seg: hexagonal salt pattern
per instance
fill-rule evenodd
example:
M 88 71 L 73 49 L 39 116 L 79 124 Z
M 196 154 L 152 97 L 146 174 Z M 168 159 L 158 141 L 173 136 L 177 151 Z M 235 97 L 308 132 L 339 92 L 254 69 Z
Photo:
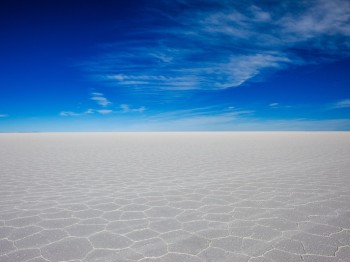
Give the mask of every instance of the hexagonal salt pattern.
M 73 262 L 152 261 L 221 261 L 350 261 L 350 133 L 131 133 L 21 134 L 0 134 L 0 261 L 20 262 L 69 261 Z

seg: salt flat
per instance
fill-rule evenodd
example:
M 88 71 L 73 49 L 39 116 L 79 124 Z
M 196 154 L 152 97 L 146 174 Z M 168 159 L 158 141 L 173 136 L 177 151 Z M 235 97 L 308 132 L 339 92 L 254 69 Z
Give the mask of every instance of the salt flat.
M 0 261 L 102 261 L 268 261 L 350 261 L 350 133 L 335 132 L 263 133 L 92 133 L 0 134 Z

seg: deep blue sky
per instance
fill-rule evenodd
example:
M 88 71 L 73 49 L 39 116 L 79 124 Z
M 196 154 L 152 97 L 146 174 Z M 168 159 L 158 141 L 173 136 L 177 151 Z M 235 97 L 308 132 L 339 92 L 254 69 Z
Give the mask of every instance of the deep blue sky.
M 1 0 L 0 5 L 0 132 L 57 131 L 132 131 L 245 130 L 350 130 L 350 1 L 346 0 L 265 0 L 261 1 L 169 0 L 160 1 L 46 0 Z

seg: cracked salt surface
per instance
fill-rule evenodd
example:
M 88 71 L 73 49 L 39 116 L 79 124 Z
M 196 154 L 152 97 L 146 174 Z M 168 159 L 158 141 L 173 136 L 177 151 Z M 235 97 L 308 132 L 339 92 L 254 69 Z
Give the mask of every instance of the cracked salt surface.
M 131 261 L 250 261 L 350 261 L 350 132 L 304 132 L 257 133 L 122 133 L 0 134 L 0 261 L 18 262 L 23 261 L 39 262 L 56 261 L 86 262 Z

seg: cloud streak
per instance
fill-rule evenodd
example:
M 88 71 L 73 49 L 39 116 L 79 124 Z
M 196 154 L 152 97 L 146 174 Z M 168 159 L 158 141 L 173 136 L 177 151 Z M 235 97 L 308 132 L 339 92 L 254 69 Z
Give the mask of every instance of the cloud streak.
M 121 104 L 120 107 L 123 113 L 135 112 L 142 113 L 147 109 L 143 106 L 142 106 L 138 108 L 133 108 L 129 106 L 131 105 L 125 104 Z
M 160 123 L 159 129 L 163 125 L 174 128 L 179 128 L 185 130 L 190 130 L 187 128 L 206 128 L 211 125 L 214 129 L 219 125 L 227 125 L 235 123 L 235 121 L 244 117 L 250 117 L 254 115 L 254 111 L 250 110 L 236 109 L 232 106 L 228 107 L 224 107 L 222 106 L 216 106 L 197 108 L 193 108 L 180 110 L 176 110 L 163 113 L 156 114 L 148 118 L 148 123 L 152 126 L 155 124 Z
M 78 114 L 78 112 L 68 111 L 62 111 L 58 114 L 61 116 L 66 117 L 72 117 L 86 115 L 93 114 L 95 111 L 92 109 L 87 109 L 87 110 L 83 112 L 79 112 Z
M 350 108 L 350 99 L 343 99 L 345 100 L 338 101 L 338 102 L 334 104 L 333 108 L 339 109 L 340 108 Z
M 113 111 L 114 110 L 100 109 L 95 110 L 93 109 L 87 109 L 87 110 L 83 112 L 66 111 L 62 111 L 58 114 L 61 116 L 66 117 L 76 117 L 80 116 L 89 115 L 93 114 L 98 113 L 102 115 L 106 115 L 112 113 Z
M 120 43 L 113 43 L 103 51 L 101 55 L 83 64 L 83 68 L 93 79 L 106 85 L 136 90 L 145 89 L 180 90 L 207 89 L 223 89 L 240 86 L 253 81 L 260 81 L 273 72 L 295 66 L 333 61 L 350 54 L 350 2 L 343 0 L 280 1 L 273 7 L 247 1 L 243 3 L 239 2 L 206 0 L 198 1 L 164 1 L 162 6 L 152 10 L 153 21 L 158 26 L 137 26 L 132 33 Z M 95 95 L 92 99 L 105 107 L 110 101 L 103 99 L 103 95 Z M 152 21 L 148 16 L 148 21 Z
M 106 99 L 102 93 L 94 92 L 91 95 L 91 100 L 95 101 L 101 106 L 105 107 L 111 104 L 112 104 L 107 98 Z
M 113 110 L 101 109 L 103 110 L 97 110 L 97 112 L 103 115 L 105 115 L 109 114 L 113 112 Z
M 264 131 L 306 131 L 321 130 L 325 131 L 338 130 L 349 130 L 350 124 L 350 119 L 345 118 L 331 119 L 309 119 L 303 118 L 281 119 L 262 119 L 255 115 L 255 111 L 249 110 L 226 108 L 226 109 L 221 106 L 216 106 L 212 107 L 196 108 L 182 110 L 178 110 L 157 114 L 147 118 L 147 124 L 142 121 L 131 124 L 127 127 L 131 130 L 154 131 Z
M 74 117 L 88 115 L 94 114 L 96 113 L 102 115 L 107 115 L 113 113 L 128 113 L 132 112 L 143 113 L 146 109 L 146 107 L 144 106 L 137 107 L 133 107 L 128 104 L 121 104 L 120 103 L 119 108 L 115 109 L 111 108 L 108 109 L 104 108 L 112 104 L 104 95 L 103 93 L 97 92 L 92 92 L 91 95 L 90 99 L 94 101 L 99 105 L 103 108 L 102 109 L 100 108 L 96 109 L 90 108 L 82 112 L 66 111 L 61 111 L 58 115 L 65 117 Z M 2 116 L 1 114 L 0 117 Z

